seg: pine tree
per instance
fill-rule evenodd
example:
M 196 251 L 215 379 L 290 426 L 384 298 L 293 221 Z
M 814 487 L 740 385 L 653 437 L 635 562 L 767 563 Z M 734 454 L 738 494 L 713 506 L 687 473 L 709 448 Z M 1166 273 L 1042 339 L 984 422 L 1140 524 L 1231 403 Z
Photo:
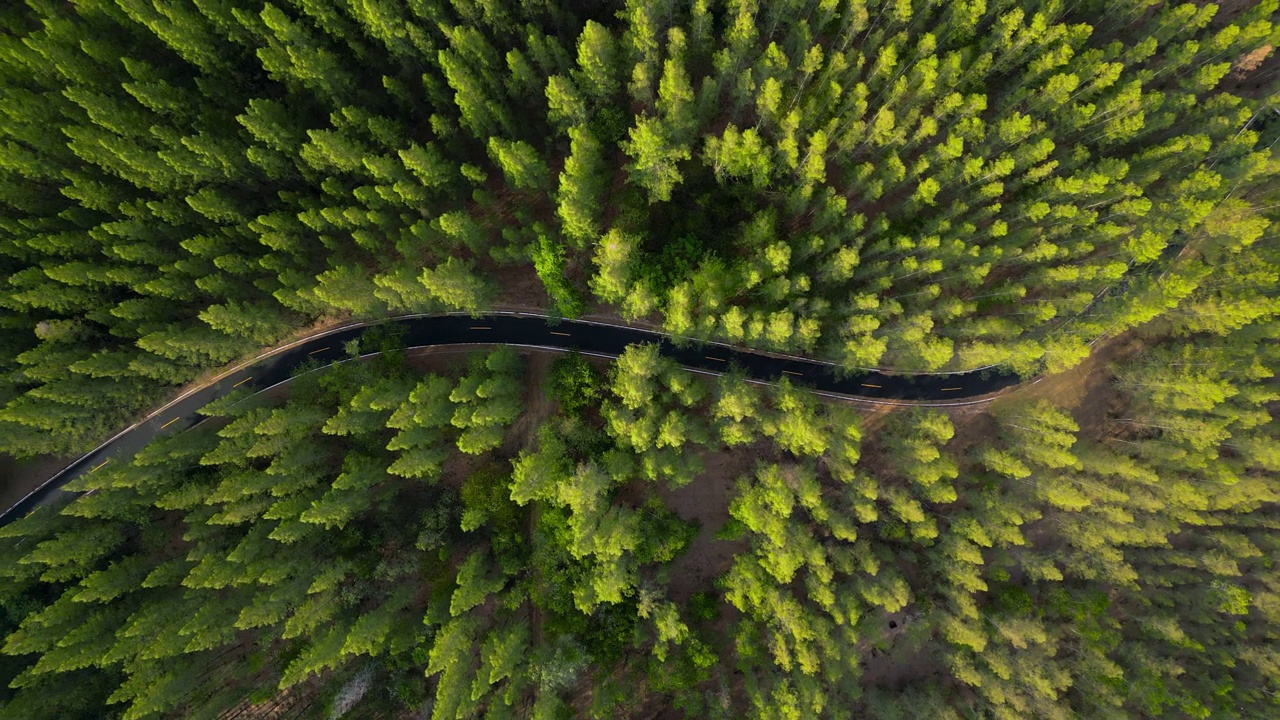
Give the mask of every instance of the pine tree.
M 546 185 L 549 172 L 545 163 L 531 145 L 520 141 L 507 141 L 491 136 L 488 143 L 489 154 L 502 169 L 505 176 L 510 184 L 517 189 L 541 189 Z
M 563 224 L 564 232 L 580 249 L 598 237 L 603 207 L 602 197 L 607 176 L 602 147 L 588 128 L 583 125 L 569 128 L 571 150 L 559 179 L 557 212 Z
M 457 587 L 454 591 L 450 605 L 450 614 L 455 618 L 483 603 L 488 596 L 500 590 L 505 584 L 505 578 L 501 577 L 485 578 L 489 573 L 489 561 L 486 553 L 480 551 L 470 554 L 459 568 L 456 579 Z
M 419 279 L 433 298 L 448 306 L 469 311 L 477 315 L 482 308 L 489 304 L 488 300 L 495 291 L 490 282 L 477 275 L 472 265 L 455 257 L 451 257 L 434 268 L 424 270 Z
M 680 161 L 689 159 L 691 154 L 687 147 L 679 145 L 672 137 L 671 132 L 661 120 L 643 117 L 629 132 L 629 140 L 623 143 L 623 149 L 633 160 L 626 166 L 634 183 L 646 190 L 650 203 L 670 201 L 673 188 L 684 179 L 677 165 Z
M 610 31 L 594 21 L 590 20 L 584 25 L 577 44 L 577 58 L 578 68 L 575 74 L 578 86 L 600 106 L 609 102 L 620 87 L 618 79 L 618 63 L 616 43 Z

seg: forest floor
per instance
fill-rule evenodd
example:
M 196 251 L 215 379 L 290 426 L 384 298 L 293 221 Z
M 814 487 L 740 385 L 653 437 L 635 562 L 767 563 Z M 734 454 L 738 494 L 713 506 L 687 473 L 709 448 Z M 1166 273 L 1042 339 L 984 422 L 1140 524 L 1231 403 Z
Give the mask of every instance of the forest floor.
M 1077 366 L 1067 371 L 1042 378 L 1037 382 L 1015 388 L 995 401 L 992 407 L 998 407 L 1002 403 L 1017 400 L 1048 400 L 1070 412 L 1081 429 L 1081 437 L 1096 438 L 1101 435 L 1116 394 L 1113 383 L 1114 379 L 1110 369 L 1112 365 L 1123 361 L 1142 351 L 1148 344 L 1138 333 L 1130 331 L 1108 339 L 1099 344 L 1089 356 Z
M 866 687 L 896 688 L 934 676 L 941 675 L 946 671 L 940 659 L 923 637 L 912 637 L 909 631 L 910 624 L 915 618 L 900 612 L 883 616 L 886 623 L 879 636 L 868 642 L 860 643 L 863 652 L 859 663 L 862 670 L 861 683 Z M 890 629 L 887 622 L 893 622 L 896 627 Z
M 994 428 L 991 410 L 1011 402 L 1047 400 L 1069 411 L 1081 429 L 1081 437 L 1096 439 L 1101 435 L 1116 396 L 1110 366 L 1142 351 L 1147 343 L 1134 332 L 1126 332 L 1100 342 L 1089 356 L 1076 366 L 1064 372 L 1043 376 L 1030 383 L 1022 384 L 1001 392 L 988 403 L 948 409 L 956 433 L 949 445 L 954 452 L 961 453 L 989 437 Z M 863 421 L 864 434 L 870 423 Z
M 697 521 L 701 527 L 687 551 L 675 560 L 670 567 L 670 588 L 672 599 L 683 604 L 697 590 L 709 587 L 710 582 L 728 570 L 736 554 L 746 550 L 747 540 L 728 541 L 716 538 L 716 534 L 729 519 L 729 504 L 735 493 L 735 482 L 738 477 L 751 472 L 761 455 L 754 446 L 742 446 L 719 453 L 698 450 L 704 469 L 690 484 L 675 490 L 664 485 L 658 489 L 658 495 L 668 507 L 686 521 Z
M 545 385 L 552 362 L 564 353 L 549 351 L 533 351 L 521 348 L 521 354 L 525 359 L 524 398 L 524 410 L 509 430 L 504 445 L 504 453 L 514 458 L 519 451 L 532 447 L 538 429 L 555 411 L 555 402 L 548 396 Z

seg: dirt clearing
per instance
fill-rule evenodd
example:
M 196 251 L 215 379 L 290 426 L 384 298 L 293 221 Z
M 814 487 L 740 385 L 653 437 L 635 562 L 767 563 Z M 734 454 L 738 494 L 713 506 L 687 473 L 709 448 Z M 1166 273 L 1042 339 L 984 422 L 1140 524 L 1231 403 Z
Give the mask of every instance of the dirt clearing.
M 728 505 L 735 495 L 735 482 L 737 478 L 752 471 L 761 455 L 753 445 L 718 453 L 702 450 L 698 451 L 705 468 L 689 485 L 678 489 L 660 488 L 658 495 L 667 506 L 685 520 L 697 520 L 702 526 L 686 553 L 673 562 L 670 569 L 670 596 L 678 602 L 684 602 L 696 591 L 707 588 L 712 580 L 727 571 L 735 555 L 746 550 L 747 542 L 718 540 L 715 535 L 729 519 Z
M 1110 368 L 1112 364 L 1123 361 L 1141 351 L 1147 344 L 1134 333 L 1124 333 L 1099 344 L 1088 358 L 1072 369 L 1055 375 L 1045 376 L 994 401 L 991 407 L 998 407 L 1005 403 L 1022 401 L 1047 400 L 1069 411 L 1081 428 L 1080 437 L 1097 438 L 1103 434 L 1112 402 L 1117 397 Z

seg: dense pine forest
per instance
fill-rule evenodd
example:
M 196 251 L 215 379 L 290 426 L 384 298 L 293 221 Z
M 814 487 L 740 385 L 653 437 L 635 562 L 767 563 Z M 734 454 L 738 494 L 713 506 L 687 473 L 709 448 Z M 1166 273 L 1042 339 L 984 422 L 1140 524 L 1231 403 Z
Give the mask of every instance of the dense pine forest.
M 648 344 L 610 360 L 505 347 L 417 351 L 375 324 L 334 365 L 309 364 L 272 392 L 234 391 L 202 409 L 205 421 L 71 481 L 68 495 L 0 529 L 0 720 L 191 718 L 1067 718 L 1272 718 L 1280 716 L 1280 173 L 1279 0 L 618 0 L 24 0 L 0 4 L 0 454 L 21 459 L 77 456 L 216 370 L 323 327 L 410 314 L 514 309 L 658 327 L 681 343 L 713 342 L 895 373 L 1011 371 L 1027 381 L 978 406 L 890 407 L 818 396 L 801 379 L 692 374 Z
M 666 712 L 706 718 L 921 717 L 1274 717 L 1280 685 L 1280 436 L 1264 405 L 1279 400 L 1277 323 L 1272 319 L 1223 334 L 1197 332 L 1180 323 L 1130 345 L 1090 394 L 1102 416 L 1032 397 L 1011 394 L 979 416 L 920 408 L 871 418 L 787 384 L 759 386 L 730 373 L 714 380 L 693 376 L 646 346 L 635 346 L 607 368 L 570 354 L 535 372 L 510 348 L 459 359 L 392 351 L 297 376 L 286 397 L 230 395 L 207 408 L 208 423 L 154 442 L 131 463 L 106 467 L 73 483 L 85 495 L 58 512 L 46 508 L 0 530 L 4 694 L 0 718 L 192 717 L 656 717 Z M 1193 293 L 1187 314 L 1211 313 L 1223 297 Z
M 18 454 L 80 450 L 157 397 L 157 390 L 271 343 L 316 317 L 492 308 L 526 273 L 546 288 L 533 301 L 572 316 L 602 304 L 623 318 L 661 323 L 669 332 L 900 370 L 963 369 L 1005 363 L 1027 372 L 1073 366 L 1096 338 L 1152 319 L 1206 280 L 1204 263 L 1174 261 L 1207 246 L 1250 244 L 1270 225 L 1250 193 L 1274 174 L 1273 148 L 1280 126 L 1266 93 L 1275 88 L 1273 0 L 1222 11 L 1214 4 L 1127 2 L 934 2 L 634 0 L 619 10 L 594 3 L 410 0 L 180 1 L 7 2 L 0 59 L 0 169 L 3 374 L 0 449 Z

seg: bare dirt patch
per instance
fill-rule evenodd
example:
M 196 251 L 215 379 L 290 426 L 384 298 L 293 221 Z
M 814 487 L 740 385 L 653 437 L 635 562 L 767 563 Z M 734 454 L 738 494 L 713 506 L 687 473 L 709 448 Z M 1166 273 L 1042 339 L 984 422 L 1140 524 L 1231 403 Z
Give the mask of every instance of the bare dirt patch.
M 839 400 L 823 399 L 827 402 L 837 402 L 853 409 L 858 412 L 858 425 L 864 436 L 872 435 L 879 431 L 895 411 L 901 411 L 908 409 L 902 406 L 871 404 L 850 400 Z
M 305 685 L 291 688 L 280 692 L 270 699 L 256 704 L 248 697 L 219 716 L 223 720 L 276 720 L 296 715 L 310 708 L 319 697 L 320 682 L 310 682 Z
M 497 268 L 489 272 L 490 276 L 499 285 L 498 307 L 517 307 L 533 309 L 541 311 L 549 307 L 550 302 L 545 288 L 532 267 L 523 265 Z
M 988 403 L 946 409 L 957 432 L 947 447 L 953 453 L 961 453 L 991 437 L 994 430 L 993 410 L 1012 403 L 1046 400 L 1069 411 L 1081 428 L 1079 437 L 1096 441 L 1107 433 L 1107 418 L 1114 413 L 1117 396 L 1110 367 L 1141 351 L 1146 344 L 1138 334 L 1129 332 L 1101 342 L 1086 359 L 1076 366 L 1064 372 L 1043 376 L 1000 393 Z M 864 422 L 864 432 L 869 427 Z
M 990 405 L 983 405 L 972 408 L 966 408 L 949 411 L 948 414 L 952 422 L 955 433 L 951 440 L 945 446 L 948 453 L 956 457 L 963 457 L 968 449 L 992 438 L 995 428 L 994 419 L 990 416 Z
M 729 519 L 728 506 L 735 494 L 735 480 L 752 470 L 760 456 L 758 447 L 748 446 L 720 452 L 698 450 L 705 469 L 687 486 L 675 489 L 662 487 L 658 493 L 663 502 L 684 520 L 697 520 L 702 526 L 687 551 L 670 566 L 670 591 L 672 599 L 683 603 L 696 591 L 708 588 L 711 581 L 728 570 L 735 555 L 746 550 L 747 542 L 719 540 L 715 536 Z
M 1021 401 L 1047 400 L 1070 411 L 1081 429 L 1080 437 L 1094 439 L 1103 436 L 1111 404 L 1116 395 L 1110 367 L 1141 351 L 1147 345 L 1136 333 L 1125 333 L 1100 343 L 1086 360 L 1070 370 L 1055 375 L 1045 376 L 996 400 L 991 407 L 998 407 L 1005 403 Z
M 861 681 L 864 686 L 876 686 L 894 689 L 929 677 L 942 675 L 944 670 L 935 651 L 936 645 L 927 641 L 915 641 L 901 637 L 902 627 L 888 639 L 889 644 L 886 649 L 871 647 L 863 655 L 860 665 L 863 671 Z
M 503 448 L 504 452 L 512 456 L 520 450 L 531 446 L 537 429 L 556 411 L 555 403 L 548 397 L 544 386 L 552 363 L 561 353 L 534 350 L 521 353 L 525 360 L 524 395 L 524 411 L 509 430 Z

